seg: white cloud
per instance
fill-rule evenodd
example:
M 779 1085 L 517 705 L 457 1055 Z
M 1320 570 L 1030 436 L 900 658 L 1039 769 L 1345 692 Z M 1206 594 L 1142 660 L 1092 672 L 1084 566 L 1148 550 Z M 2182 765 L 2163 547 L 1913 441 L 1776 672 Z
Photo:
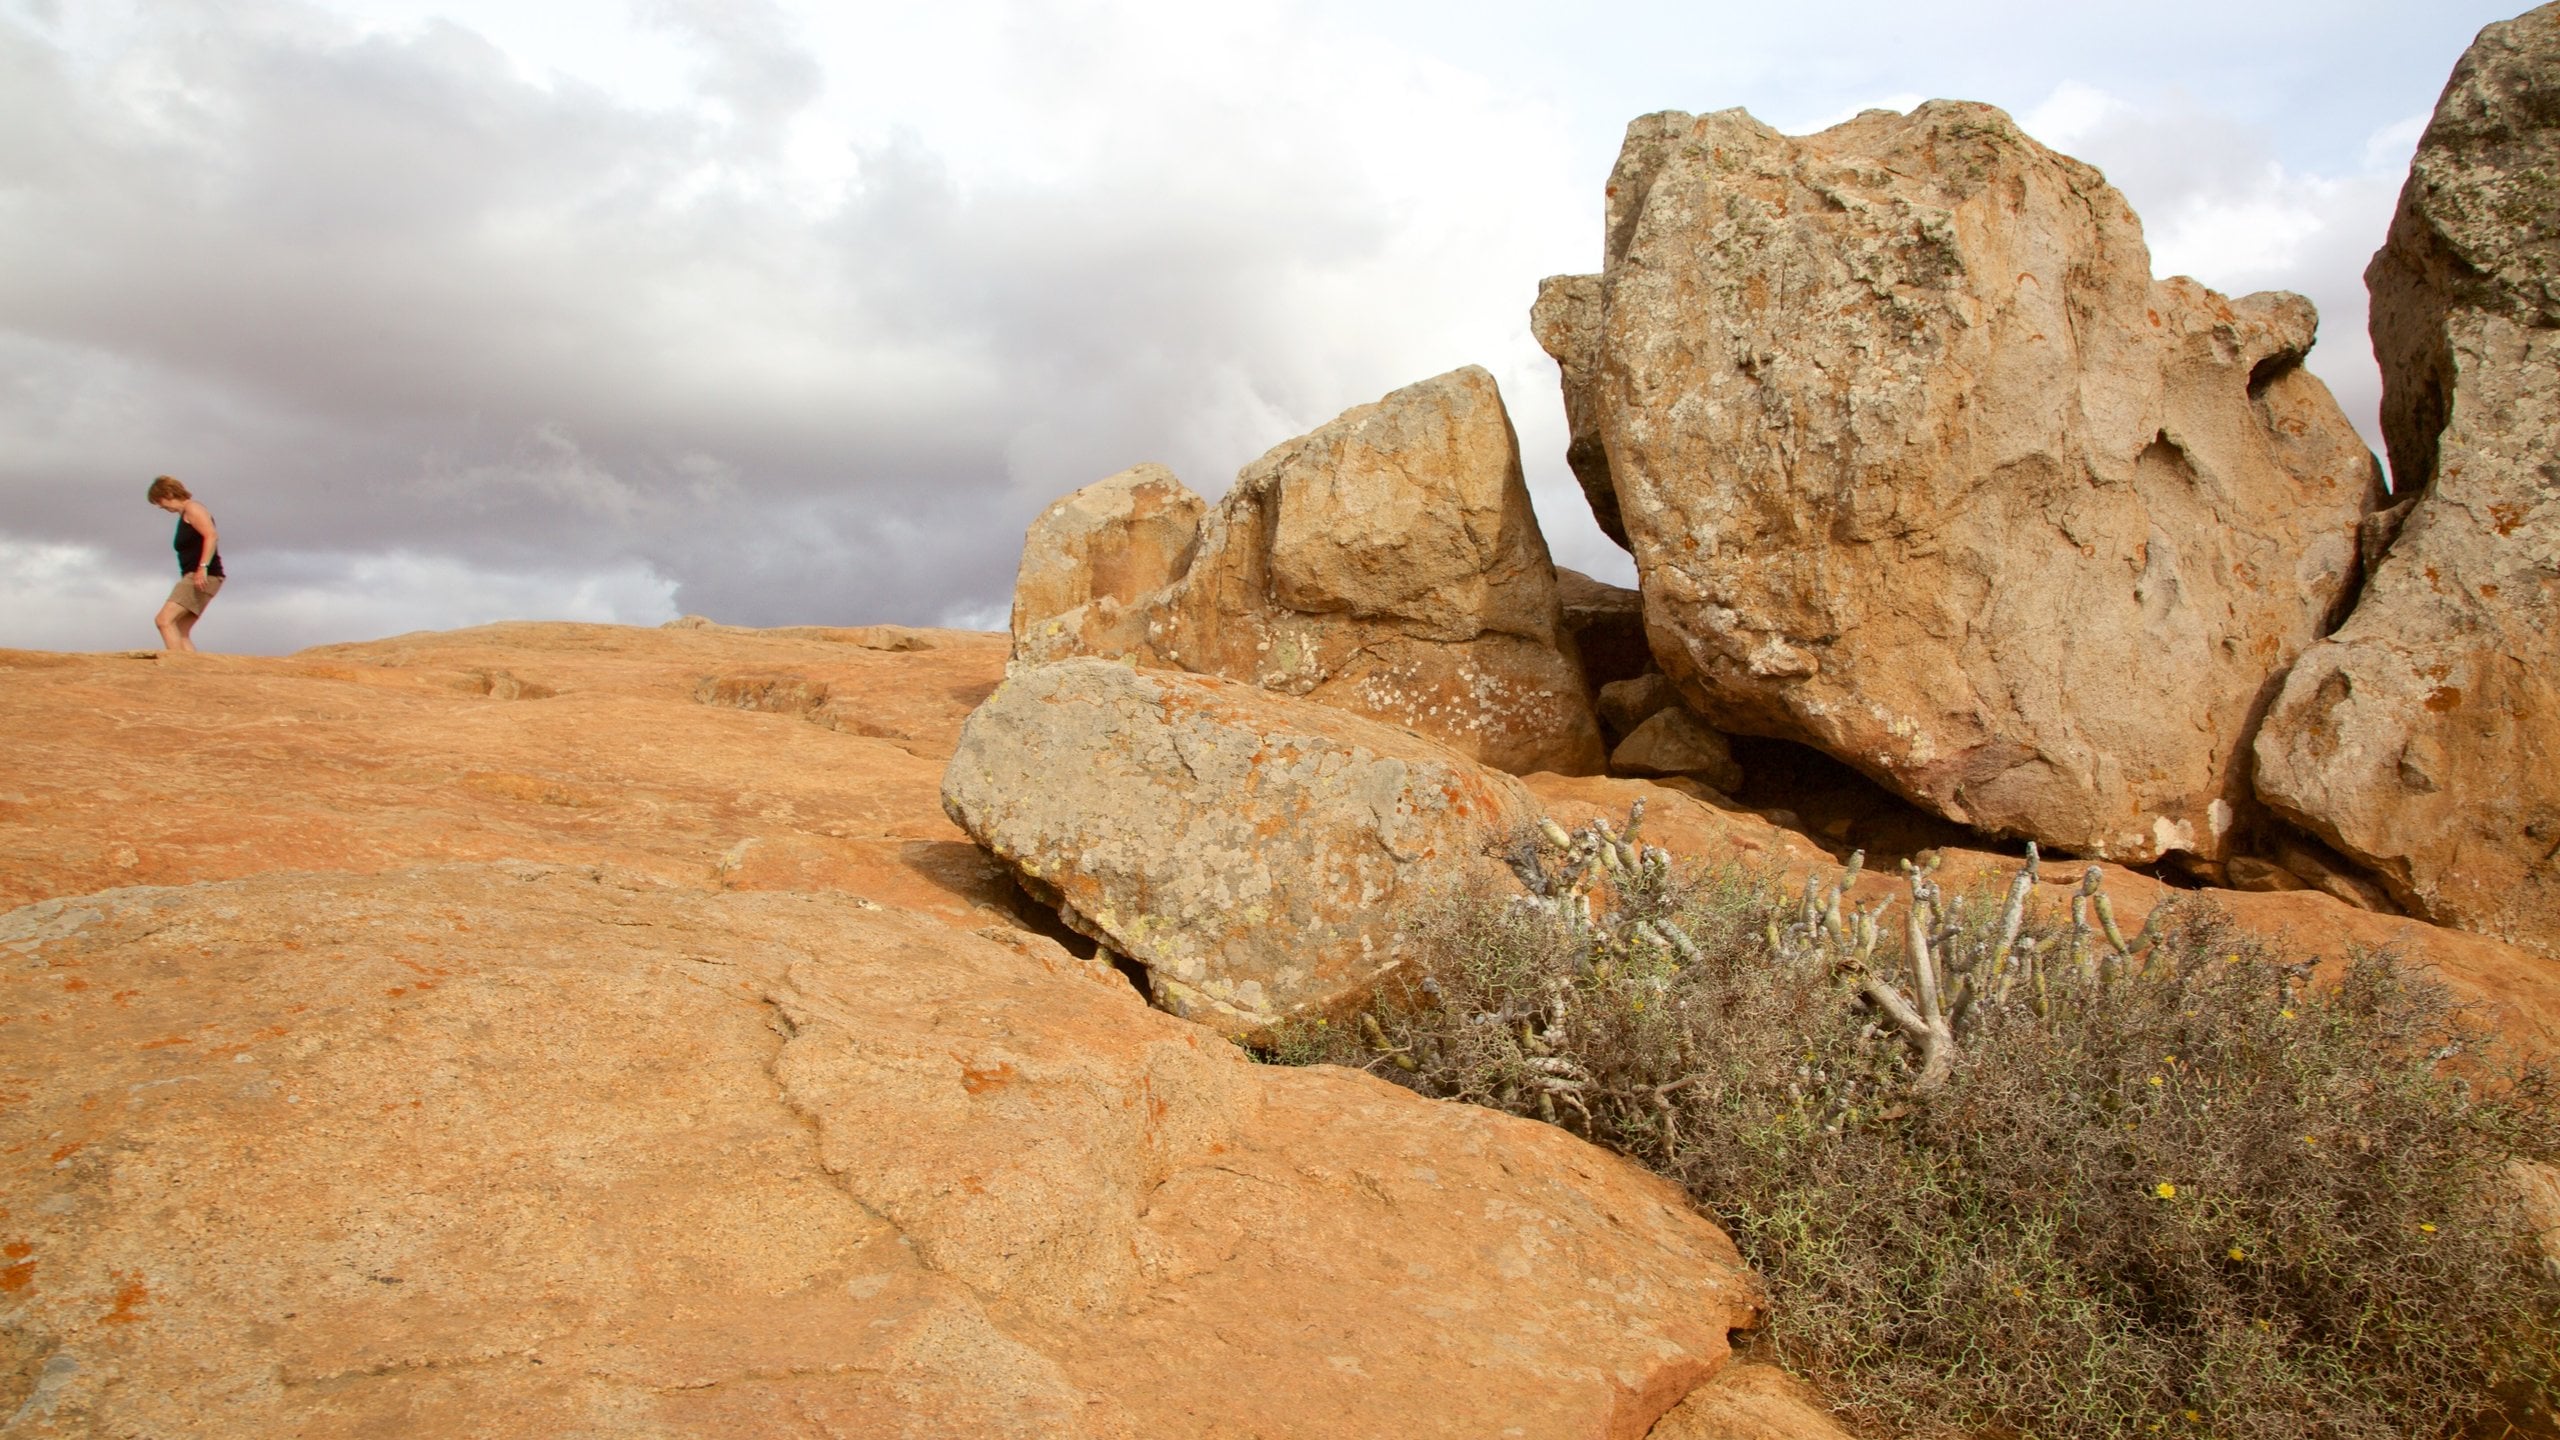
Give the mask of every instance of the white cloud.
M 204 650 L 282 653 L 314 645 L 513 619 L 544 619 L 651 625 L 676 617 L 673 582 L 634 562 L 550 572 L 484 569 L 446 557 L 403 553 L 364 555 L 263 553 L 251 567 L 225 556 L 231 578 L 206 612 L 194 637 Z M 177 577 L 173 561 L 164 572 L 125 565 L 97 546 L 21 542 L 0 535 L 0 647 L 86 651 L 159 647 L 152 621 Z

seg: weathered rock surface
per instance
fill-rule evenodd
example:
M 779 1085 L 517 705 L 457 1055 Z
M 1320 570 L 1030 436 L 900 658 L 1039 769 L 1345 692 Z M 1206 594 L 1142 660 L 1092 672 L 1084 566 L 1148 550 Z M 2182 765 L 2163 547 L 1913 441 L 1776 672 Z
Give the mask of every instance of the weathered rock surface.
M 1852 1434 L 1833 1419 L 1801 1385 L 1776 1366 L 1764 1363 L 1738 1363 L 1728 1366 L 1665 1417 L 1651 1433 L 1649 1440 L 1853 1440 Z
M 1260 1035 L 1282 1020 L 1345 1015 L 1406 960 L 1411 944 L 1400 928 L 1408 907 L 1488 864 L 1484 854 L 1537 815 L 1519 784 L 1402 729 L 1223 679 L 1083 659 L 1017 671 L 968 719 L 941 792 L 947 813 L 1044 897 L 1055 897 L 1071 925 L 1146 967 L 1152 992 L 1166 1008 L 1236 1036 Z
M 1630 679 L 1613 682 L 1600 688 L 1596 705 L 1606 733 L 1613 733 L 1623 738 L 1658 713 L 1681 704 L 1677 688 L 1665 675 L 1657 671 Z
M 1723 1238 L 1669 1187 L 1550 1128 L 1421 1099 L 1348 1071 L 1274 1071 L 1143 1003 L 1115 973 L 1027 937 L 1005 945 L 838 895 L 726 895 L 592 872 L 500 862 L 371 875 L 284 875 L 48 901 L 0 917 L 9 1014 L 8 1367 L 0 1392 L 19 1434 L 1110 1436 L 1363 1433 L 1637 1435 L 1722 1361 L 1726 1326 L 1751 1320 L 1758 1301 Z
M 1515 437 L 1490 374 L 1470 367 L 1396 391 L 1276 448 L 1245 468 L 1226 497 L 1200 522 L 1187 567 L 1147 600 L 1121 600 L 1094 578 L 1052 584 L 1050 575 L 1084 576 L 1095 561 L 1048 559 L 1077 545 L 1084 556 L 1128 553 L 1170 557 L 1193 500 L 1150 498 L 1172 477 L 1154 469 L 1141 484 L 1124 475 L 1063 502 L 1033 530 L 1014 614 L 1017 659 L 1033 662 L 1078 654 L 1135 657 L 1141 664 L 1222 676 L 1408 727 L 1504 770 L 1592 773 L 1604 756 L 1582 672 L 1561 618 L 1555 573 L 1521 473 Z M 1158 525 L 1162 539 L 1122 538 L 1144 522 Z M 1131 607 L 1144 608 L 1145 640 L 1139 643 Z M 1131 576 L 1158 568 L 1152 559 L 1122 567 Z
M 1531 329 L 1544 350 L 1559 362 L 1568 426 L 1567 460 L 1603 533 L 1623 548 L 1632 548 L 1615 490 L 1601 428 L 1600 375 L 1604 310 L 1602 276 L 1566 275 L 1542 280 L 1531 314 Z
M 1612 752 L 1610 767 L 1614 774 L 1642 776 L 1689 775 L 1718 790 L 1728 792 L 1739 789 L 1744 778 L 1724 736 L 1703 724 L 1681 707 L 1674 705 L 1661 708 L 1639 723 Z
M 1029 529 L 1015 584 L 1011 627 L 1016 661 L 1036 663 L 1073 656 L 1144 654 L 1151 599 L 1189 567 L 1207 504 L 1161 465 L 1140 465 L 1074 492 L 1049 508 Z
M 937 787 L 962 717 L 1003 675 L 1002 637 L 897 630 L 754 632 L 707 624 L 668 630 L 518 624 L 270 659 L 0 654 L 0 1284 L 0 1418 L 12 1435 L 1012 1436 L 1638 1435 L 1714 1369 L 1758 1302 L 1721 1236 L 1666 1186 L 1558 1131 L 1416 1097 L 1349 1072 L 1257 1068 L 1209 1032 L 1147 1008 L 1123 977 L 1013 923 L 1009 883 L 938 810 Z
M 2416 497 L 2347 622 L 2294 666 L 2255 746 L 2258 791 L 2268 804 L 2368 867 L 2412 910 L 2560 957 L 2560 586 L 2560 5 L 2486 28 L 2455 70 L 2423 137 L 2387 241 L 2367 270 L 2375 351 L 2384 371 L 2384 431 L 2399 489 Z
M 2316 326 L 2309 302 L 2281 293 L 2226 299 L 2184 278 L 2154 282 L 2137 219 L 2095 170 L 2040 147 L 1989 106 L 1934 101 L 1905 116 L 1875 110 L 1816 136 L 1790 140 L 1740 112 L 1650 115 L 1633 123 L 1610 184 L 1604 273 L 1548 283 L 1536 323 L 1564 370 L 1571 413 L 1591 417 L 1640 574 L 1656 654 L 1710 724 L 1815 745 L 1951 820 L 2081 853 L 2141 862 L 2174 850 L 2219 859 L 2251 799 L 2242 758 L 2269 685 L 2319 633 L 2355 578 L 2357 529 L 2379 471 L 2319 381 L 2299 366 Z

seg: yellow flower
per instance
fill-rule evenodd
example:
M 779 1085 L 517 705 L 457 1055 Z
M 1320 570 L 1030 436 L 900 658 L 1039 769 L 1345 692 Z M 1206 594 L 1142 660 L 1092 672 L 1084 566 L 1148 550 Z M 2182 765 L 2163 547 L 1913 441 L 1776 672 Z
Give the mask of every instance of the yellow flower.
M 2176 1198 L 2177 1193 L 2176 1186 L 2172 1182 L 2162 1181 L 2156 1184 L 2153 1191 L 2156 1197 L 2164 1200 Z
M 2310 1146 L 2315 1146 L 2319 1143 L 2316 1136 L 2307 1134 L 2302 1137 L 2303 1143 Z
M 2246 1260 L 2246 1252 L 2244 1248 L 2238 1245 L 2232 1245 L 2227 1252 L 2228 1258 L 2234 1262 Z
M 2189 1409 L 2182 1412 L 2185 1420 L 2190 1424 L 2199 1423 L 2203 1417 L 2197 1410 Z
M 2295 1013 L 2291 1008 L 2287 1007 L 2280 1010 L 2279 1015 L 2280 1019 L 2291 1021 L 2295 1018 Z
M 2431 1235 L 2437 1232 L 2437 1227 L 2431 1223 L 2427 1223 L 2421 1222 L 2417 1228 L 2422 1233 Z
M 2154 1087 L 2161 1087 L 2165 1084 L 2162 1076 L 2158 1074 L 2154 1074 L 2148 1077 L 2148 1083 Z
M 2177 1062 L 2177 1057 L 2173 1054 L 2169 1054 L 2162 1057 L 2162 1064 L 2170 1066 L 2175 1066 Z

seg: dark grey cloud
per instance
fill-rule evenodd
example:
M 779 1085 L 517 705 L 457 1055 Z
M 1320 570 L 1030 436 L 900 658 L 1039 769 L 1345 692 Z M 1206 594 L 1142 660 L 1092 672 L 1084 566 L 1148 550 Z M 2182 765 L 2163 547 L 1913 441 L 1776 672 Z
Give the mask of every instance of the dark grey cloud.
M 767 6 L 664 0 L 644 12 L 688 37 L 711 107 L 641 109 L 576 84 L 531 79 L 487 40 L 446 23 L 404 37 L 362 36 L 281 5 L 157 25 L 94 70 L 29 25 L 0 28 L 0 430 L 0 536 L 21 545 L 97 546 L 103 564 L 146 574 L 166 545 L 139 492 L 152 473 L 177 472 L 206 494 L 233 540 L 232 567 L 315 586 L 392 556 L 459 583 L 622 570 L 663 577 L 671 605 L 745 623 L 986 618 L 1002 603 L 1023 524 L 1057 493 L 1144 458 L 1174 461 L 1207 490 L 1250 453 L 1233 426 L 1198 428 L 1243 393 L 1264 430 L 1356 401 L 1293 352 L 1288 272 L 1377 243 L 1370 198 L 1315 174 L 1273 177 L 1219 205 L 1143 171 L 1072 192 L 1023 184 L 964 187 L 915 135 L 851 145 L 849 180 L 812 200 L 772 184 L 776 127 L 819 93 L 819 72 Z M 418 624 L 451 620 L 455 597 L 428 595 Z M 299 622 L 264 641 L 306 639 Z
M 2306 121 L 2367 132 L 2431 98 L 2470 24 L 2367 4 L 2285 48 L 2283 15 L 2189 3 L 2145 21 L 2006 4 L 1955 18 L 1852 0 L 1810 18 L 1775 7 L 1718 16 L 1648 0 L 1601 27 L 1519 0 L 1377 8 L 1291 0 L 1237 6 L 1000 4 L 882 10 L 849 33 L 836 11 L 769 0 L 633 0 L 627 18 L 676 58 L 674 91 L 526 52 L 523 33 L 435 19 L 365 27 L 330 6 L 413 13 L 409 0 L 143 0 L 86 11 L 49 0 L 0 0 L 0 646 L 149 644 L 148 614 L 173 575 L 164 521 L 140 501 L 151 474 L 177 472 L 212 502 L 242 576 L 205 632 L 219 647 L 267 649 L 514 615 L 646 620 L 687 609 L 742 623 L 999 618 L 1025 523 L 1060 492 L 1147 459 L 1213 494 L 1260 449 L 1392 387 L 1471 361 L 1503 381 L 1551 542 L 1566 562 L 1623 575 L 1565 476 L 1554 377 L 1523 323 L 1538 276 L 1597 262 L 1601 185 L 1624 120 L 1649 108 L 1742 105 L 1787 124 L 1905 91 L 1983 97 L 2024 111 L 2079 77 L 2134 107 L 2084 137 L 2162 238 L 2183 224 L 2197 254 L 2239 254 L 2209 284 L 2288 284 L 2322 300 L 2335 346 L 2371 226 L 2368 175 L 2268 168 Z M 2261 211 L 2304 230 L 2292 250 L 2215 246 Z M 578 49 L 579 12 L 521 7 Z

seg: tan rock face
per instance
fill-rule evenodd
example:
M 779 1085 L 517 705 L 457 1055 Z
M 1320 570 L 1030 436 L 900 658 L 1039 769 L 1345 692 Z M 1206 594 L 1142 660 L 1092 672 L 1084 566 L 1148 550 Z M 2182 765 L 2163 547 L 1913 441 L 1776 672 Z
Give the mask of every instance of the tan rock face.
M 1053 505 L 1028 531 L 1014 591 L 1012 628 L 1015 660 L 1029 664 L 1076 655 L 1138 654 L 1145 647 L 1149 600 L 1189 567 L 1206 505 L 1165 467 L 1143 464 L 1081 489 Z
M 1599 275 L 1552 276 L 1542 282 L 1531 313 L 1531 331 L 1540 344 L 1559 363 L 1568 423 L 1567 462 L 1583 491 L 1600 530 L 1623 548 L 1630 545 L 1611 474 L 1605 443 L 1601 434 L 1599 397 L 1602 351 L 1603 289 Z
M 1720 728 L 1812 743 L 1949 819 L 2083 853 L 2141 862 L 2173 849 L 2218 859 L 2251 797 L 2239 759 L 2268 685 L 2315 636 L 2354 578 L 2356 530 L 2378 472 L 2320 382 L 2298 366 L 2316 324 L 2308 302 L 2278 293 L 2227 299 L 2182 278 L 2154 283 L 2136 217 L 2095 171 L 2037 145 L 1991 107 L 1934 101 L 1906 117 L 1875 111 L 1816 136 L 1790 140 L 1739 112 L 1637 120 L 1611 179 L 1596 358 L 1559 349 L 1575 407 L 1593 414 L 1642 580 L 1653 647 L 1698 711 Z
M 1724 737 L 1675 704 L 1662 708 L 1640 722 L 1612 753 L 1611 768 L 1615 774 L 1645 776 L 1689 775 L 1714 788 L 1729 793 L 1740 788 L 1744 776 Z
M 1351 1072 L 1259 1068 L 1211 1032 L 1150 1009 L 1121 975 L 1012 924 L 1002 881 L 937 806 L 961 718 L 1003 675 L 1003 638 L 934 632 L 517 625 L 267 658 L 0 655 L 0 1176 L 0 1412 L 12 1436 L 1023 1437 L 1638 1435 L 1724 1361 L 1726 1332 L 1759 1304 L 1728 1243 L 1665 1185 L 1557 1130 L 1416 1097 Z
M 2397 481 L 2417 498 L 2347 622 L 2294 667 L 2255 745 L 2258 790 L 2266 802 L 2379 874 L 2401 902 L 2422 914 L 2560 957 L 2560 598 L 2560 177 L 2560 5 L 2488 27 L 2457 67 L 2423 138 L 2388 239 L 2368 270 L 2375 349 L 2385 371 L 2384 425 Z
M 1347 1014 L 1407 957 L 1400 915 L 1417 900 L 1487 863 L 1483 853 L 1536 815 L 1517 783 L 1398 728 L 1226 680 L 1082 659 L 1019 671 L 969 718 L 942 787 L 947 813 L 1044 896 L 1056 897 L 1075 927 L 1145 965 L 1159 1003 L 1234 1035 L 1258 1035 L 1284 1019 Z
M 1554 571 L 1521 474 L 1515 438 L 1491 376 L 1472 366 L 1389 394 L 1259 458 L 1201 523 L 1189 565 L 1150 598 L 1106 606 L 1073 584 L 1017 592 L 1014 627 L 1018 657 L 1036 661 L 1076 654 L 1135 657 L 1140 663 L 1228 677 L 1411 728 L 1503 770 L 1591 773 L 1603 756 L 1580 666 L 1562 624 Z M 1145 546 L 1113 537 L 1136 522 L 1136 489 L 1123 476 L 1063 503 L 1033 533 L 1025 577 L 1073 569 L 1032 558 L 1062 551 L 1054 532 L 1082 524 L 1088 554 Z M 1164 500 L 1164 516 L 1189 513 L 1179 500 Z M 1145 610 L 1142 643 L 1130 604 Z

